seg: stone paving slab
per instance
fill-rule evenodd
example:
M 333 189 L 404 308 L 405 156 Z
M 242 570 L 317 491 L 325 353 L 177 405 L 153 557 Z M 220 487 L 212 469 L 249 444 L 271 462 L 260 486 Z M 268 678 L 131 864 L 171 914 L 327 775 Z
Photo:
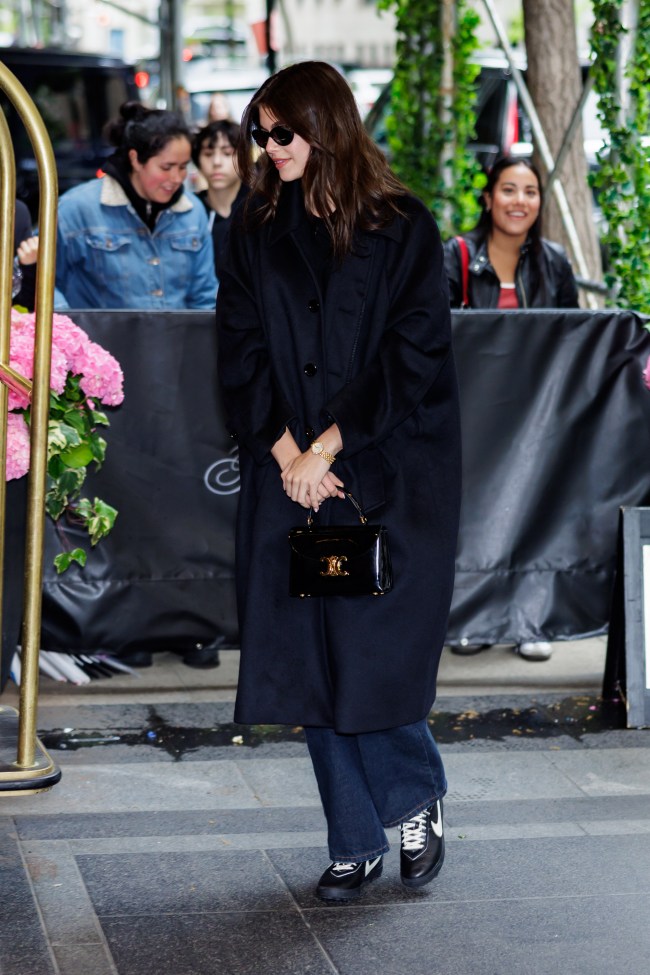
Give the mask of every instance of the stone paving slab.
M 284 911 L 294 907 L 293 900 L 265 853 L 259 849 L 254 851 L 218 852 L 209 851 L 160 854 L 156 852 L 105 856 L 79 855 L 75 858 L 95 911 L 100 916 L 120 916 L 212 913 L 224 910 L 253 912 L 266 911 Z
M 533 897 L 518 901 L 433 904 L 424 899 L 420 905 L 395 906 L 389 909 L 353 907 L 337 911 L 309 911 L 309 925 L 322 944 L 339 975 L 514 975 L 640 975 L 646 971 L 650 948 L 646 898 L 635 896 L 610 897 L 597 895 L 558 899 Z
M 630 894 L 647 897 L 650 892 L 650 835 L 595 836 L 577 836 L 505 840 L 488 839 L 478 842 L 459 842 L 455 844 L 437 881 L 429 886 L 424 894 L 404 889 L 399 881 L 399 850 L 394 848 L 384 859 L 384 876 L 367 887 L 363 902 L 367 906 L 408 901 L 436 903 L 486 901 L 503 905 L 528 898 L 579 897 L 588 893 L 606 893 L 611 897 Z M 326 865 L 321 849 L 307 850 L 269 850 L 268 854 L 302 909 L 330 910 L 314 897 L 314 881 Z
M 643 837 L 562 837 L 454 843 L 441 877 L 424 892 L 406 891 L 399 882 L 397 850 L 387 856 L 384 876 L 369 887 L 359 905 L 331 908 L 314 898 L 314 882 L 326 859 L 322 848 L 257 850 L 248 852 L 207 852 L 75 855 L 79 873 L 53 868 L 56 857 L 34 870 L 39 855 L 29 854 L 39 901 L 53 945 L 70 948 L 78 938 L 81 958 L 102 948 L 92 921 L 95 913 L 118 974 L 213 975 L 240 971 L 243 975 L 320 972 L 348 975 L 415 973 L 449 975 L 531 975 L 642 972 L 644 954 L 650 946 L 645 921 L 650 890 L 650 834 Z M 93 911 L 78 901 L 75 914 L 66 911 L 65 902 L 82 883 Z M 65 975 L 82 975 L 83 969 L 69 967 Z M 87 930 L 79 919 L 85 910 Z
M 99 746 L 72 754 L 56 753 L 64 778 L 51 792 L 37 796 L 0 798 L 0 855 L 16 873 L 0 873 L 0 975 L 354 975 L 640 975 L 647 971 L 650 946 L 647 921 L 650 883 L 650 733 L 608 732 L 581 737 L 561 731 L 557 737 L 466 741 L 441 746 L 451 786 L 446 805 L 448 859 L 438 880 L 423 892 L 407 891 L 399 882 L 398 832 L 392 829 L 384 876 L 369 888 L 358 905 L 330 908 L 314 898 L 314 883 L 327 862 L 325 825 L 307 752 L 298 742 L 279 742 L 250 747 L 205 748 L 179 756 L 159 750 L 156 760 L 125 760 L 127 746 Z M 115 702 L 108 706 L 83 706 L 79 725 L 108 732 L 151 716 L 152 702 Z M 157 721 L 209 729 L 216 712 L 213 701 L 155 703 Z M 16 905 L 28 922 L 14 943 L 26 948 L 22 955 L 4 951 Z M 454 706 L 470 709 L 478 702 L 470 696 L 455 699 Z M 47 712 L 61 728 L 63 711 L 54 705 Z M 221 701 L 217 713 L 227 721 L 232 705 Z M 499 708 L 506 699 L 493 695 L 484 705 Z
M 242 776 L 236 763 L 223 761 L 200 763 L 139 763 L 127 765 L 100 765 L 64 766 L 63 782 L 49 792 L 31 797 L 14 797 L 0 798 L 2 812 L 7 815 L 33 813 L 41 815 L 56 815 L 68 813 L 90 812 L 103 813 L 110 810 L 119 810 L 123 812 L 141 812 L 155 809 L 164 810 L 243 808 L 259 806 L 259 800 Z
M 289 795 L 292 807 L 319 806 L 319 794 L 308 757 L 219 761 L 168 762 L 102 766 L 98 765 L 64 766 L 64 781 L 51 791 L 30 797 L 1 797 L 1 811 L 6 815 L 54 815 L 66 813 L 125 811 L 251 808 L 259 806 L 285 806 Z M 634 795 L 650 793 L 650 766 L 647 749 L 638 748 L 579 751 L 513 752 L 447 752 L 441 747 L 450 786 L 449 797 L 457 801 L 506 801 L 529 799 L 576 798 L 587 795 Z
M 114 917 L 101 919 L 110 949 L 120 975 L 256 975 L 335 975 L 340 970 L 333 966 L 319 942 L 298 912 L 240 912 L 201 915 L 175 915 L 171 917 Z
M 2 816 L 0 820 L 0 876 L 1 880 L 0 897 L 0 972 L 4 975 L 56 975 L 50 948 L 41 924 L 37 905 L 29 879 L 24 867 L 21 851 L 16 839 L 11 820 Z M 28 959 L 30 967 L 25 967 Z
M 120 838 L 168 835 L 184 836 L 257 832 L 275 832 L 279 830 L 294 833 L 322 829 L 325 821 L 320 806 L 293 808 L 264 808 L 258 807 L 250 808 L 164 811 L 153 809 L 143 812 L 88 813 L 84 814 L 68 813 L 62 816 L 16 815 L 14 821 L 17 834 L 22 841 L 95 838 Z
M 650 763 L 648 759 L 648 749 L 632 748 L 614 752 L 609 749 L 590 752 L 587 758 L 583 756 L 579 758 L 575 752 L 554 753 L 549 759 L 555 768 L 566 776 L 579 787 L 582 792 L 588 795 L 637 795 L 650 793 Z
M 321 807 L 259 807 L 239 809 L 130 812 L 14 816 L 15 833 L 27 849 L 35 842 L 52 842 L 67 840 L 77 845 L 85 840 L 119 841 L 134 838 L 144 843 L 148 837 L 236 836 L 240 834 L 270 835 L 282 832 L 286 837 L 323 830 L 325 822 Z M 445 819 L 450 839 L 455 832 L 466 836 L 469 831 L 506 828 L 522 830 L 521 835 L 529 835 L 529 827 L 541 828 L 556 825 L 589 831 L 592 824 L 599 824 L 599 830 L 623 828 L 624 823 L 650 823 L 650 798 L 646 795 L 622 795 L 550 799 L 471 801 L 458 801 L 451 797 L 445 802 Z

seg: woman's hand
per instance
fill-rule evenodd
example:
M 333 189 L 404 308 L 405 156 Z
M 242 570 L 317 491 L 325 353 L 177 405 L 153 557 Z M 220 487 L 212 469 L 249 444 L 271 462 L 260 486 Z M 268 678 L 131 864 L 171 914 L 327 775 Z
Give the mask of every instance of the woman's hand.
M 25 266 L 36 263 L 38 256 L 39 239 L 38 236 L 33 236 L 22 241 L 17 249 L 16 254 L 20 264 Z
M 310 449 L 291 460 L 281 472 L 284 489 L 288 497 L 302 506 L 317 511 L 321 503 L 329 497 L 343 497 L 343 482 L 331 471 L 327 461 L 319 455 L 314 454 Z

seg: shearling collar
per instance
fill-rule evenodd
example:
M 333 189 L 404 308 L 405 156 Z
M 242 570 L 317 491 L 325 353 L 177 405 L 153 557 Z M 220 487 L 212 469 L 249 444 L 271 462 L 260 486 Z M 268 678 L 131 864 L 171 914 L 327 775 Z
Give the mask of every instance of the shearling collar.
M 125 192 L 117 180 L 107 174 L 102 179 L 100 199 L 100 204 L 108 206 L 129 206 L 130 202 Z M 179 200 L 169 208 L 172 212 L 185 212 L 192 209 L 193 205 L 188 195 L 183 193 Z

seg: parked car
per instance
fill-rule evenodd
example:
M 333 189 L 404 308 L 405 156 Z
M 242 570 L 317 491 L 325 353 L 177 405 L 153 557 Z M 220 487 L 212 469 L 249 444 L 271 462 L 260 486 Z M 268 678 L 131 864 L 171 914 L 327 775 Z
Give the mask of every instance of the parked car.
M 57 169 L 60 193 L 95 176 L 112 149 L 103 137 L 103 129 L 108 120 L 117 116 L 122 102 L 139 98 L 132 67 L 118 58 L 72 52 L 56 49 L 30 49 L 10 47 L 0 49 L 0 60 L 21 82 L 33 99 L 45 123 L 53 148 Z M 0 92 L 0 104 L 7 117 L 16 159 L 17 195 L 28 204 L 33 220 L 37 219 L 38 203 L 38 179 L 34 154 L 24 125 L 4 92 Z
M 476 83 L 477 94 L 475 134 L 468 147 L 475 152 L 480 163 L 487 170 L 498 157 L 509 153 L 522 156 L 531 156 L 533 151 L 533 138 L 530 120 L 521 104 L 511 70 L 502 54 L 478 54 L 476 61 L 480 68 Z M 585 152 L 589 168 L 593 169 L 597 165 L 595 151 L 603 145 L 604 134 L 597 116 L 597 97 L 593 91 L 588 96 L 582 115 Z M 388 143 L 386 121 L 390 108 L 390 96 L 391 82 L 384 87 L 365 120 L 366 128 L 383 151 L 388 154 Z M 525 76 L 526 70 L 525 59 L 519 57 L 515 63 Z M 589 66 L 586 61 L 581 67 L 585 80 Z
M 479 56 L 480 71 L 476 82 L 477 92 L 475 136 L 469 144 L 470 149 L 475 152 L 482 166 L 486 169 L 501 155 L 510 152 L 518 152 L 525 155 L 532 153 L 532 135 L 529 120 L 521 108 L 510 69 L 504 56 Z M 365 120 L 366 129 L 385 153 L 389 154 L 386 122 L 390 109 L 390 97 L 391 83 L 389 82 L 383 89 Z
M 361 114 L 363 118 L 373 106 L 383 90 L 392 78 L 392 70 L 388 68 L 368 68 L 354 67 L 345 70 L 345 76 L 351 87 Z

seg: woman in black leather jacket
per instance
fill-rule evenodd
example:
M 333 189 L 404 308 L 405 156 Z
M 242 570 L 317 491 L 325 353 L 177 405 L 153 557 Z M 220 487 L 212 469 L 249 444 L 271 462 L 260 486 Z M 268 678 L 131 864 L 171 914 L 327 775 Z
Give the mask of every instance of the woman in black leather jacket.
M 542 188 L 539 173 L 528 159 L 505 157 L 496 162 L 489 174 L 482 199 L 483 211 L 475 229 L 462 237 L 467 253 L 467 274 L 464 282 L 461 242 L 456 237 L 444 244 L 446 270 L 448 275 L 451 306 L 489 309 L 546 308 L 578 308 L 577 286 L 566 254 L 560 246 L 541 237 Z M 532 661 L 548 660 L 552 653 L 552 644 L 541 639 L 533 642 L 521 642 L 516 649 L 521 656 Z M 449 646 L 453 653 L 468 656 L 490 648 L 490 644 L 471 644 L 467 642 Z
M 577 287 L 570 264 L 563 248 L 541 237 L 542 186 L 538 172 L 529 160 L 503 156 L 491 169 L 482 200 L 483 210 L 475 229 L 463 236 L 468 254 L 467 308 L 491 308 L 578 307 Z M 445 243 L 445 261 L 449 282 L 451 307 L 463 307 L 463 280 L 461 246 L 456 237 Z

